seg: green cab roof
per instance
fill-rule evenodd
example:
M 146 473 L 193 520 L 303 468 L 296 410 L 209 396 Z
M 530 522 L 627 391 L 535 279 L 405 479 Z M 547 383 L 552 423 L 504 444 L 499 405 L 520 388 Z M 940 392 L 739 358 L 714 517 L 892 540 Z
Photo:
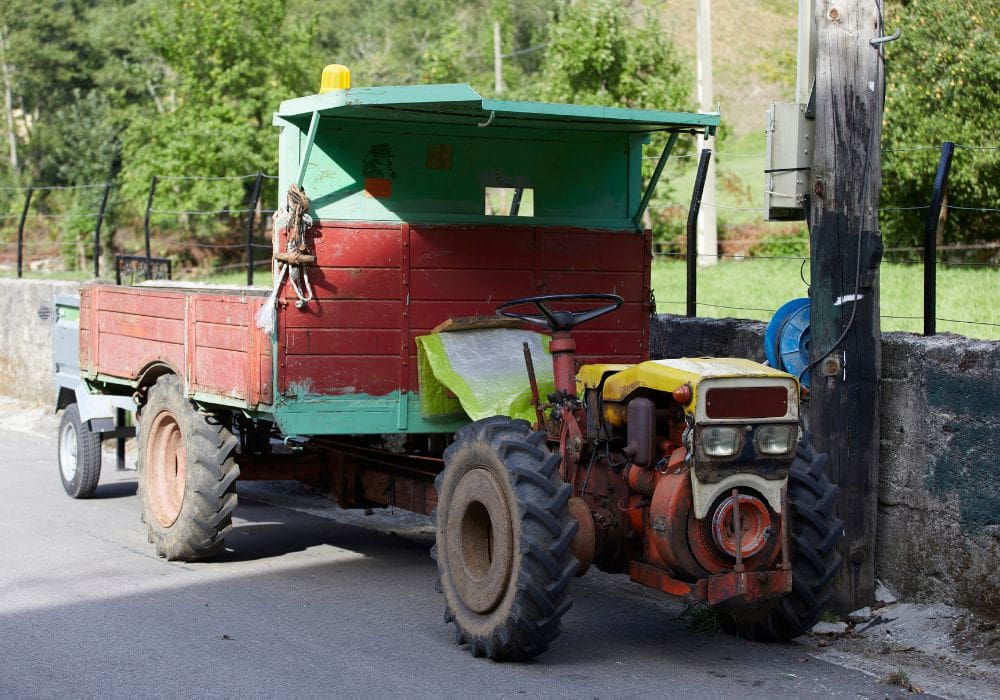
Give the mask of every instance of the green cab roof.
M 339 119 L 382 120 L 404 122 L 533 128 L 552 130 L 583 131 L 643 132 L 670 131 L 713 132 L 720 122 L 719 114 L 702 114 L 592 106 L 511 101 L 484 98 L 467 84 L 429 85 L 354 88 L 301 97 L 282 102 L 275 116 L 277 122 L 307 123 L 314 113 Z

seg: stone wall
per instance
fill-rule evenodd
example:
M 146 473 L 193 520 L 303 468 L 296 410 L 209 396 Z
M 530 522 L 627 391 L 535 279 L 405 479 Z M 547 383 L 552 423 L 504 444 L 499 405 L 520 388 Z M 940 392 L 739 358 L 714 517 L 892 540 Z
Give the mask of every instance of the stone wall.
M 1000 605 L 1000 342 L 975 340 L 948 334 L 928 338 L 901 333 L 883 334 L 882 367 L 879 509 L 876 548 L 876 575 L 900 595 L 913 601 L 938 601 L 959 604 L 997 616 Z M 765 324 L 755 321 L 661 316 L 653 321 L 651 355 L 658 358 L 705 355 L 746 357 L 760 361 Z
M 52 381 L 53 366 L 52 353 L 52 339 L 54 324 L 54 312 L 53 295 L 76 293 L 79 285 L 75 282 L 5 279 L 0 279 L 0 394 L 42 404 L 54 404 L 55 392 Z

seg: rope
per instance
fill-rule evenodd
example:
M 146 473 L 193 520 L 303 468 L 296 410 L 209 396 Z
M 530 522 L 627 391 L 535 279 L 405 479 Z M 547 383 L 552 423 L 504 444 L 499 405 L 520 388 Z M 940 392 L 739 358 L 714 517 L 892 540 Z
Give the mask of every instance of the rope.
M 286 206 L 275 212 L 274 221 L 275 237 L 279 236 L 281 228 L 285 230 L 287 239 L 286 252 L 275 255 L 275 259 L 278 263 L 276 280 L 272 292 L 257 314 L 255 320 L 257 327 L 273 337 L 276 325 L 277 298 L 284 279 L 288 278 L 297 297 L 296 307 L 301 309 L 314 299 L 306 265 L 316 260 L 305 241 L 305 232 L 312 224 L 312 220 L 306 212 L 310 202 L 304 191 L 294 182 L 289 187 Z

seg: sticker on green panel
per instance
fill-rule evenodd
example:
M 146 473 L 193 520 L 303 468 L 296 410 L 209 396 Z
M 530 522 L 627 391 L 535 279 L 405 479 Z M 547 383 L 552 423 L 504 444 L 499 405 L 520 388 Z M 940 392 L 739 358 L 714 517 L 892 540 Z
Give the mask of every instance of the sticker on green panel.
M 528 343 L 541 397 L 554 391 L 551 357 L 548 350 L 550 337 L 535 332 L 511 328 L 482 328 L 435 333 L 417 338 L 421 411 L 424 416 L 449 416 L 464 413 L 474 421 L 499 414 L 534 421 L 535 417 L 522 344 Z

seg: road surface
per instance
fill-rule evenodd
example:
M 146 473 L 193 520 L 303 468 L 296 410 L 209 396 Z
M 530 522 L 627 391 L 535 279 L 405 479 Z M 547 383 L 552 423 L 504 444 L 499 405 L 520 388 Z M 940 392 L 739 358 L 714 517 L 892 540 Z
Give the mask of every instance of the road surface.
M 808 644 L 764 645 L 692 630 L 679 603 L 617 577 L 593 571 L 573 583 L 574 606 L 564 619 L 564 633 L 544 655 L 529 663 L 499 663 L 475 658 L 454 643 L 453 627 L 443 622 L 443 601 L 435 589 L 436 569 L 428 554 L 431 538 L 428 522 L 408 516 L 340 511 L 325 500 L 279 484 L 244 484 L 225 555 L 217 562 L 193 564 L 172 563 L 156 557 L 140 522 L 134 471 L 116 472 L 108 455 L 95 499 L 74 501 L 64 494 L 57 475 L 55 438 L 7 430 L 0 415 L 0 698 L 68 697 L 241 697 L 520 697 L 615 698 L 619 697 L 754 698 L 826 696 L 883 698 L 907 693 L 878 679 L 815 659 Z

